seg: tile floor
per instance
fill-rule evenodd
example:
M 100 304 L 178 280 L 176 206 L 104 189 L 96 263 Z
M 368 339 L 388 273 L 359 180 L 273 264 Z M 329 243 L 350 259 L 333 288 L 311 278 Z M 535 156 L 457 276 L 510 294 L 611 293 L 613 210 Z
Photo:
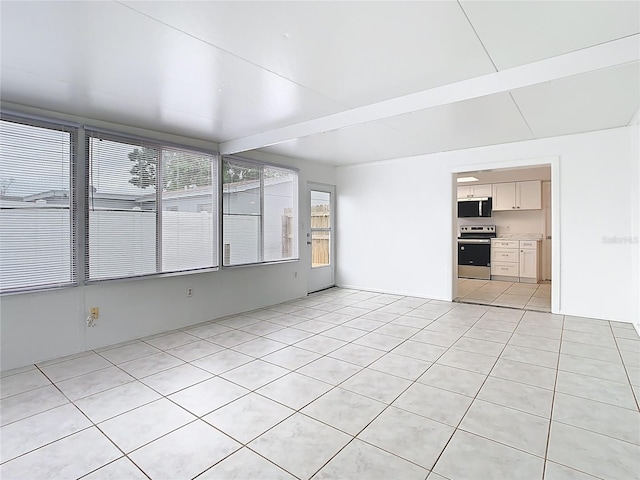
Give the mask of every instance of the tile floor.
M 6 479 L 309 479 L 528 479 L 547 480 L 596 478 L 621 480 L 640 479 L 640 338 L 629 324 L 496 307 L 461 304 L 335 288 L 306 298 L 176 331 L 2 373 L 0 477 Z
M 456 301 L 468 303 L 508 307 L 547 312 L 551 312 L 551 282 L 545 281 L 539 284 L 535 284 L 489 280 L 458 278 L 458 297 Z

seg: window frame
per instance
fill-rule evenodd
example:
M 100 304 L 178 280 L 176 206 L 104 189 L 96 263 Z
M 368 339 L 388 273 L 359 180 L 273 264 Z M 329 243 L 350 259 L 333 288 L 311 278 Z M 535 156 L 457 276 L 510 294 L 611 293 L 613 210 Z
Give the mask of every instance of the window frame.
M 299 223 L 300 171 L 298 168 L 257 160 L 234 154 L 235 155 L 220 155 L 220 176 L 219 174 L 220 187 L 219 191 L 220 197 L 220 232 L 219 239 L 220 243 L 219 250 L 221 259 L 220 264 L 220 269 L 229 269 L 242 268 L 261 265 L 269 265 L 274 264 L 296 262 L 300 260 L 299 236 Z M 259 180 L 260 190 L 260 208 L 259 243 L 258 247 L 259 251 L 259 261 L 237 264 L 225 264 L 224 259 L 224 182 L 223 172 L 225 161 L 238 162 L 236 163 L 245 164 L 249 167 L 256 167 L 260 168 L 260 176 Z M 286 258 L 264 261 L 264 168 L 273 168 L 290 171 L 296 175 L 294 192 L 293 193 L 292 205 L 294 209 L 294 224 L 295 236 L 294 240 L 295 250 L 295 255 L 290 258 Z
M 212 190 L 219 185 L 221 160 L 219 152 L 135 135 L 131 135 L 106 129 L 85 125 L 83 129 L 85 136 L 84 146 L 86 150 L 85 171 L 85 189 L 84 196 L 87 201 L 90 195 L 89 188 L 90 165 L 92 160 L 90 154 L 90 144 L 91 138 L 98 138 L 114 142 L 129 144 L 138 147 L 147 147 L 155 149 L 158 153 L 156 172 L 156 217 L 155 222 L 156 250 L 155 254 L 156 262 L 156 272 L 137 275 L 131 275 L 103 278 L 90 278 L 90 274 L 89 221 L 89 205 L 85 209 L 85 234 L 84 238 L 85 258 L 83 281 L 85 285 L 107 282 L 201 273 L 216 271 L 220 269 L 220 253 L 218 249 L 213 259 L 214 265 L 202 267 L 175 270 L 159 271 L 162 261 L 162 188 L 158 188 L 162 181 L 163 150 L 183 151 L 187 153 L 204 155 L 212 157 L 212 166 L 217 173 L 217 179 L 213 177 L 211 186 L 212 195 L 217 202 L 221 203 L 221 196 L 219 192 L 215 196 Z M 213 224 L 217 236 L 221 235 L 221 221 L 218 217 Z M 217 238 L 213 245 L 217 247 L 220 242 Z
M 0 291 L 0 296 L 58 289 L 78 286 L 83 278 L 79 273 L 79 268 L 77 252 L 78 248 L 78 230 L 77 225 L 79 216 L 77 187 L 78 183 L 78 166 L 81 154 L 78 148 L 79 131 L 80 125 L 76 123 L 56 120 L 36 115 L 30 115 L 18 112 L 0 109 L 0 121 L 13 123 L 33 127 L 68 133 L 69 137 L 69 203 L 68 207 L 69 227 L 69 281 L 55 282 L 9 288 Z
M 69 200 L 70 243 L 70 281 L 12 288 L 0 292 L 1 296 L 60 289 L 107 282 L 117 282 L 214 272 L 229 268 L 234 269 L 262 265 L 296 262 L 300 260 L 300 219 L 300 170 L 295 167 L 257 160 L 237 155 L 221 155 L 219 150 L 192 146 L 100 127 L 60 119 L 4 109 L 0 109 L 0 120 L 70 133 Z M 211 213 L 217 216 L 214 226 L 217 230 L 216 254 L 214 260 L 215 266 L 171 271 L 157 271 L 149 274 L 89 279 L 89 205 L 90 191 L 89 178 L 90 164 L 89 143 L 93 136 L 119 142 L 159 149 L 159 163 L 162 163 L 162 149 L 181 150 L 190 153 L 207 155 L 213 157 L 212 165 L 217 171 L 217 179 L 213 179 L 211 187 L 217 187 L 214 207 Z M 224 183 L 222 170 L 225 159 L 260 168 L 260 240 L 259 245 L 260 261 L 233 265 L 224 265 Z M 264 261 L 264 170 L 269 168 L 281 169 L 295 174 L 292 203 L 295 256 Z M 159 231 L 157 222 L 161 221 L 162 199 L 157 206 L 160 212 L 156 220 L 156 235 Z M 156 251 L 156 259 L 161 258 L 161 252 Z M 161 189 L 157 189 L 157 194 L 162 195 Z

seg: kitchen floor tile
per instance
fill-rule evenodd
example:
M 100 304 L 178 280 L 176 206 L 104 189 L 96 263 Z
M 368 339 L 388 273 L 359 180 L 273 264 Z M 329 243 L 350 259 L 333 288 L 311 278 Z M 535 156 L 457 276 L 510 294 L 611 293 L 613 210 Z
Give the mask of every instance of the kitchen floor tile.
M 0 465 L 0 478 L 7 479 L 29 478 L 34 479 L 78 478 L 122 456 L 121 452 L 95 427 L 92 427 L 64 438 L 32 452 Z
M 473 400 L 473 398 L 462 395 L 427 385 L 415 383 L 400 396 L 392 405 L 408 411 L 446 424 L 452 426 L 456 426 L 462 418 Z
M 53 382 L 57 382 L 81 375 L 103 369 L 112 366 L 112 363 L 95 353 L 92 353 L 78 358 L 46 366 L 41 367 L 42 372 Z
M 550 418 L 553 399 L 553 391 L 533 386 L 502 379 L 493 376 L 489 376 L 476 398 L 546 418 Z
M 223 351 L 210 355 L 201 358 L 191 362 L 195 366 L 214 374 L 221 374 L 228 371 L 253 361 L 252 357 L 230 350 L 223 350 Z
M 135 381 L 76 401 L 75 404 L 95 423 L 99 423 L 103 421 L 157 400 L 162 397 L 156 392 L 139 381 Z
M 359 434 L 358 438 L 423 467 L 430 470 L 454 432 L 454 428 L 398 408 L 391 407 L 387 409 Z
M 225 348 L 205 340 L 200 340 L 198 341 L 192 342 L 182 346 L 168 350 L 167 353 L 184 361 L 189 362 L 218 352 L 223 350 Z
M 428 471 L 412 463 L 406 461 L 390 453 L 356 439 L 348 445 L 314 476 L 314 480 L 333 480 L 338 478 L 351 479 L 386 480 L 393 478 L 407 480 L 423 480 L 427 477 Z
M 151 478 L 192 478 L 203 472 L 219 461 L 243 446 L 201 420 L 196 421 L 178 429 L 162 437 L 131 453 L 129 457 Z
M 295 370 L 321 357 L 319 354 L 292 346 L 290 346 L 265 356 L 261 358 L 263 360 L 290 370 Z
M 381 412 L 386 408 L 386 404 L 341 388 L 335 388 L 305 407 L 301 412 L 305 414 L 351 435 L 355 435 L 359 432 Z
M 121 458 L 102 467 L 86 476 L 82 477 L 82 480 L 148 480 L 148 477 L 134 464 L 126 457 L 121 457 Z
M 144 378 L 140 381 L 155 390 L 161 394 L 166 396 L 210 378 L 214 375 L 206 371 L 189 364 L 185 364 Z
M 222 374 L 221 377 L 244 387 L 250 390 L 254 390 L 268 383 L 289 373 L 289 370 L 283 368 L 261 360 L 256 360 Z
M 151 355 L 160 353 L 162 351 L 144 342 L 137 342 L 128 344 L 107 350 L 100 350 L 100 355 L 116 365 L 134 360 Z
M 234 453 L 199 476 L 197 480 L 246 480 L 250 479 L 279 480 L 296 480 L 293 476 L 288 473 L 269 461 L 245 447 Z
M 195 417 L 182 408 L 164 398 L 156 401 L 103 422 L 99 426 L 103 433 L 108 437 L 126 453 L 130 452 L 164 435 L 193 421 Z
M 353 438 L 346 434 L 301 414 L 297 413 L 276 426 L 252 442 L 248 445 L 251 449 L 300 478 L 308 479 Z
M 559 422 L 588 430 L 632 443 L 640 445 L 640 412 L 599 402 L 557 392 L 555 396 L 553 415 L 553 420 Z
M 452 480 L 507 479 L 530 480 L 539 480 L 543 475 L 544 459 L 461 430 L 457 430 L 444 452 L 434 467 L 434 472 Z
M 473 397 L 476 395 L 488 376 L 481 374 L 444 365 L 434 364 L 420 377 L 417 380 L 417 382 L 453 392 Z
M 98 371 L 89 373 L 56 383 L 57 387 L 72 401 L 88 396 L 134 381 L 134 378 L 117 367 L 113 366 Z
M 379 350 L 350 343 L 328 354 L 328 356 L 364 367 L 372 363 L 376 360 L 384 355 L 384 352 Z
M 547 460 L 546 462 L 544 480 L 594 480 L 598 478 L 587 474 Z
M 621 407 L 633 410 L 637 410 L 637 406 L 631 388 L 629 384 L 613 382 L 602 379 L 562 371 L 558 371 L 556 390 L 560 392 Z
M 553 390 L 556 382 L 556 370 L 552 368 L 543 367 L 536 365 L 500 358 L 496 363 L 490 375 L 495 377 Z
M 2 438 L 2 446 L 0 450 L 0 464 L 12 459 L 91 426 L 91 422 L 72 404 L 67 404 L 21 420 L 0 428 L 0 438 Z
M 295 410 L 300 409 L 325 393 L 333 387 L 330 384 L 293 372 L 278 379 L 255 391 L 260 394 L 274 400 Z
M 262 357 L 269 354 L 286 347 L 288 344 L 265 338 L 258 338 L 248 342 L 232 347 L 232 349 L 241 353 L 257 358 Z
M 180 391 L 167 397 L 172 401 L 199 417 L 204 415 L 243 396 L 248 393 L 247 389 L 226 380 L 220 377 L 215 377 Z
M 640 447 L 636 445 L 575 427 L 554 421 L 551 426 L 547 458 L 552 461 L 601 478 L 624 479 L 638 478 L 638 458 L 640 458 Z
M 424 373 L 433 363 L 417 359 L 403 356 L 392 353 L 388 353 L 372 364 L 368 368 L 400 377 L 405 379 L 414 381 Z
M 299 330 L 294 327 L 284 328 L 275 332 L 269 334 L 264 337 L 288 345 L 296 344 L 295 343 L 305 339 L 313 336 L 314 334 L 305 331 Z
M 347 342 L 321 335 L 315 335 L 296 343 L 296 347 L 308 350 L 322 355 L 326 355 L 347 344 Z
M 340 386 L 343 388 L 351 391 L 385 403 L 390 403 L 412 383 L 410 381 L 391 375 L 369 369 L 365 369 L 343 382 Z
M 246 444 L 294 413 L 293 410 L 278 403 L 255 393 L 250 393 L 202 417 L 205 421 L 240 442 Z
M 166 353 L 163 352 L 155 354 L 120 364 L 120 368 L 134 377 L 139 379 L 177 366 L 186 363 L 181 360 Z
M 482 374 L 488 374 L 491 370 L 496 362 L 496 357 L 453 349 L 451 349 L 438 358 L 436 363 L 439 364 L 471 371 Z
M 122 343 L 1 372 L 0 387 L 0 475 L 4 478 L 87 478 L 94 479 L 153 478 L 283 479 L 336 478 L 451 480 L 489 478 L 550 480 L 636 477 L 640 455 L 640 340 L 631 324 L 495 306 L 449 302 L 334 288 L 291 302 Z M 527 309 L 550 299 L 550 284 L 526 285 L 478 280 L 460 280 L 459 294 L 502 296 L 533 291 Z
M 329 357 L 322 357 L 308 364 L 297 370 L 301 374 L 317 379 L 332 385 L 338 385 L 361 370 L 362 367 L 340 360 Z
M 4 377 L 0 381 L 0 399 L 32 390 L 45 386 L 51 385 L 50 380 L 39 370 L 34 368 L 23 372 Z
M 544 458 L 549 426 L 549 419 L 527 413 L 480 400 L 475 400 L 462 421 L 459 428 L 465 431 L 493 440 Z
M 53 385 L 49 385 L 5 398 L 0 401 L 0 425 L 5 425 L 22 419 L 68 403 L 68 399 Z

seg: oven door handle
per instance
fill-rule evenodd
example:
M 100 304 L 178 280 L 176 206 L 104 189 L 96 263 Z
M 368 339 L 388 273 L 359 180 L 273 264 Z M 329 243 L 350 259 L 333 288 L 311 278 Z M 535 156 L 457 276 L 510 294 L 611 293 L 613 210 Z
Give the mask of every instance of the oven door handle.
M 458 244 L 490 244 L 492 240 L 488 239 L 458 239 Z

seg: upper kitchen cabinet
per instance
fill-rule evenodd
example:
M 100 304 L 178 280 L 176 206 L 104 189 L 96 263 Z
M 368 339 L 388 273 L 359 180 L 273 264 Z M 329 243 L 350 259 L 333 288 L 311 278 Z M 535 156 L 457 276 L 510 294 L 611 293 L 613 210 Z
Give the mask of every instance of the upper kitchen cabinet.
M 492 184 L 488 184 L 484 185 L 473 185 L 457 186 L 457 198 L 469 198 L 488 197 L 492 196 Z
M 536 180 L 534 181 L 499 183 L 492 185 L 493 211 L 520 210 L 533 210 L 542 208 L 542 190 L 541 181 Z

